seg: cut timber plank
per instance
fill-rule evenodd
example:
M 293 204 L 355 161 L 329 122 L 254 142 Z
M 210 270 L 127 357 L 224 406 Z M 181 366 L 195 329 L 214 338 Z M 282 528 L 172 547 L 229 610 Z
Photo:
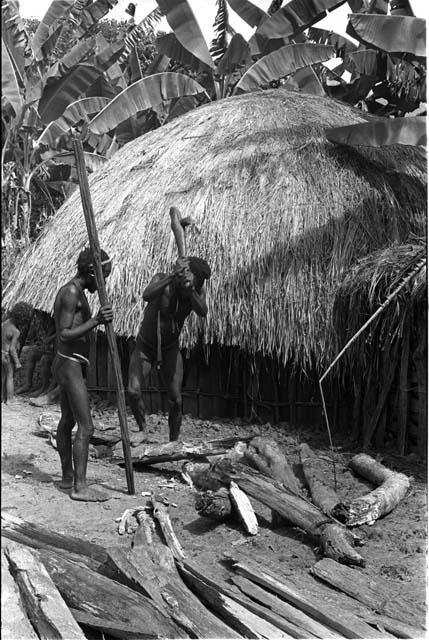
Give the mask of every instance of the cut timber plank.
M 201 600 L 220 615 L 222 619 L 244 637 L 261 639 L 289 638 L 293 637 L 254 613 L 231 598 L 209 584 L 187 568 L 181 566 L 180 571 L 185 581 L 198 595 Z
M 414 626 L 423 624 L 425 612 L 423 607 L 416 603 L 411 602 L 396 594 L 397 587 L 393 584 L 378 577 L 369 576 L 357 569 L 350 569 L 330 559 L 325 558 L 314 565 L 310 571 L 313 575 L 334 587 L 342 591 L 376 611 L 380 613 Z
M 39 636 L 37 635 L 26 614 L 17 584 L 14 581 L 9 571 L 9 565 L 2 550 L 1 559 L 1 637 L 5 640 L 14 640 L 20 638 L 25 638 L 25 640 L 39 640 Z
M 83 540 L 83 539 L 56 532 L 36 523 L 30 523 L 10 514 L 6 512 L 2 511 L 1 516 L 1 530 L 2 536 L 36 549 L 48 549 L 57 548 L 58 551 L 86 556 L 96 563 L 104 563 L 107 559 L 107 555 L 106 551 L 102 546 Z
M 410 481 L 404 474 L 392 471 L 366 454 L 358 454 L 351 459 L 349 463 L 351 469 L 368 480 L 379 486 L 373 491 L 350 502 L 347 506 L 347 516 L 346 521 L 349 526 L 361 525 L 366 523 L 371 524 L 394 509 L 405 496 L 410 486 Z
M 313 503 L 323 511 L 326 515 L 331 515 L 334 508 L 341 502 L 335 491 L 327 485 L 323 475 L 320 470 L 320 463 L 317 456 L 305 442 L 300 445 L 300 457 L 304 475 L 310 490 Z
M 137 592 L 115 581 L 97 573 L 78 563 L 69 561 L 61 555 L 42 550 L 37 552 L 69 608 L 76 609 L 105 620 L 109 620 L 119 624 L 128 624 L 156 637 L 160 635 L 167 638 L 181 638 L 187 636 L 153 601 Z
M 10 542 L 5 548 L 4 552 L 9 564 L 9 568 L 19 588 L 27 615 L 41 640 L 85 640 L 85 636 L 73 617 L 56 587 L 42 563 L 36 558 L 30 550 L 16 543 Z
M 256 601 L 259 602 L 301 629 L 301 635 L 296 636 L 300 638 L 306 637 L 327 638 L 341 638 L 342 636 L 323 625 L 304 613 L 299 609 L 293 606 L 245 578 L 240 576 L 233 576 L 232 581 L 242 592 Z
M 311 601 L 304 596 L 294 587 L 288 585 L 270 572 L 264 569 L 261 565 L 248 561 L 246 563 L 238 562 L 234 562 L 233 567 L 239 574 L 279 595 L 289 603 L 333 630 L 341 634 L 346 638 L 382 638 L 387 636 L 378 632 L 353 614 L 340 608 L 334 613 L 329 609 L 317 602 Z
M 367 623 L 377 625 L 378 629 L 381 626 L 388 632 L 399 638 L 406 638 L 415 640 L 419 640 L 426 637 L 426 632 L 424 629 L 415 627 L 381 614 L 375 614 L 372 616 L 367 616 L 363 618 Z
M 146 633 L 132 625 L 109 620 L 105 620 L 97 616 L 72 608 L 71 612 L 73 616 L 78 623 L 90 628 L 95 629 L 116 638 L 123 640 L 141 640 L 157 638 L 163 638 L 160 635 L 156 636 Z
M 141 466 L 153 464 L 161 462 L 188 459 L 197 459 L 227 453 L 230 448 L 240 441 L 247 442 L 252 437 L 231 437 L 229 438 L 219 439 L 203 442 L 199 441 L 191 442 L 175 441 L 162 444 L 142 444 L 132 449 L 132 456 L 133 464 Z M 118 448 L 114 450 L 114 462 L 121 465 L 124 461 L 122 456 L 115 457 L 115 452 L 121 453 L 118 444 Z
M 158 520 L 166 542 L 168 546 L 171 550 L 175 558 L 180 560 L 186 557 L 183 549 L 174 532 L 169 515 L 167 507 L 161 503 L 157 501 L 155 496 L 152 492 L 151 500 L 153 507 L 153 515 Z

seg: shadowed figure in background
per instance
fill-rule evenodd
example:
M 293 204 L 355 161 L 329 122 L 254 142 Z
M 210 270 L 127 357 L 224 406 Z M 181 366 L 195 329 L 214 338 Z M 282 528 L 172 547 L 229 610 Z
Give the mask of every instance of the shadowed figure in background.
M 93 317 L 84 290 L 94 293 L 97 289 L 93 255 L 90 249 L 86 249 L 79 254 L 77 262 L 77 274 L 66 284 L 62 286 L 57 294 L 54 305 L 54 314 L 57 338 L 57 350 L 52 369 L 54 376 L 60 387 L 61 417 L 57 431 L 57 446 L 61 461 L 62 473 L 61 489 L 71 489 L 71 499 L 86 501 L 101 501 L 109 499 L 108 495 L 96 487 L 88 486 L 86 476 L 90 438 L 94 429 L 91 415 L 89 398 L 85 380 L 86 369 L 89 363 L 89 333 L 99 325 L 111 322 L 114 314 L 110 305 L 102 306 L 97 315 Z M 104 279 L 108 277 L 111 271 L 111 260 L 105 252 L 101 250 L 101 256 Z M 72 445 L 72 430 L 76 422 L 78 428 Z
M 130 361 L 128 377 L 128 393 L 130 405 L 139 429 L 142 433 L 140 438 L 131 438 L 132 446 L 146 437 L 145 410 L 142 393 L 142 389 L 155 362 L 162 373 L 167 389 L 170 408 L 168 417 L 170 442 L 178 439 L 182 420 L 182 400 L 183 362 L 179 347 L 179 336 L 186 318 L 192 311 L 205 318 L 207 310 L 204 281 L 210 277 L 211 271 L 206 261 L 197 257 L 178 258 L 172 274 L 157 273 L 143 292 L 143 299 L 148 303 L 145 309 L 143 320 Z
M 55 388 L 55 383 L 52 379 L 52 374 L 51 369 L 54 358 L 54 346 L 56 335 L 55 323 L 52 317 L 42 327 L 42 321 L 39 317 L 39 322 L 33 334 L 33 341 L 30 336 L 26 338 L 29 343 L 24 379 L 21 385 L 17 388 L 16 393 L 21 394 L 26 393 L 31 391 L 33 386 L 33 378 L 37 363 L 40 362 L 39 369 L 40 382 L 38 388 L 32 392 L 32 397 L 35 398 L 51 391 Z M 33 320 L 32 326 L 36 325 L 36 321 Z
M 19 350 L 19 339 L 22 332 L 26 332 L 30 324 L 33 313 L 33 308 L 28 304 L 24 302 L 19 302 L 11 310 L 7 319 L 2 324 L 2 401 L 7 402 L 12 400 L 14 396 L 14 372 L 22 367 L 18 354 Z

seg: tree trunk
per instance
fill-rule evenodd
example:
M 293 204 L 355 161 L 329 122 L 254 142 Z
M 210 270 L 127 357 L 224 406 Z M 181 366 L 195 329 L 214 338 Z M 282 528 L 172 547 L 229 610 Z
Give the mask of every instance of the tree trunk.
M 371 524 L 394 509 L 405 496 L 409 488 L 410 484 L 408 477 L 401 473 L 391 471 L 366 454 L 358 454 L 352 458 L 349 464 L 352 470 L 375 484 L 379 485 L 377 489 L 362 497 L 357 498 L 346 505 L 346 522 L 350 527 L 364 524 Z
M 41 640 L 85 640 L 85 636 L 73 617 L 42 563 L 34 556 L 30 550 L 16 543 L 9 543 L 4 551 L 9 563 L 10 572 L 18 585 L 27 615 Z
M 352 570 L 329 559 L 323 559 L 315 564 L 310 571 L 313 575 L 366 605 L 377 612 L 411 625 L 423 624 L 425 616 L 424 608 L 417 603 L 410 602 L 393 592 L 398 590 L 392 588 L 392 584 L 380 578 L 367 575 L 356 569 Z
M 304 443 L 300 445 L 300 455 L 303 472 L 310 490 L 313 503 L 323 511 L 327 515 L 331 515 L 333 510 L 341 502 L 335 491 L 327 485 L 319 467 L 318 458 L 307 444 Z

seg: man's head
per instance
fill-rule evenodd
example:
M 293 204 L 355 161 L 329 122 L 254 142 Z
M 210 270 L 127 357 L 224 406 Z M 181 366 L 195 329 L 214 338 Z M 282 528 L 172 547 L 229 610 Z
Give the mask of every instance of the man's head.
M 33 314 L 33 307 L 27 303 L 23 302 L 19 302 L 11 309 L 10 313 L 10 317 L 16 327 L 20 330 L 26 329 L 29 325 Z
M 211 271 L 210 267 L 207 262 L 203 259 L 194 256 L 190 256 L 188 260 L 189 260 L 189 267 L 191 271 L 194 275 L 194 285 L 197 289 L 201 289 L 203 285 L 205 280 L 209 279 L 211 275 Z
M 78 275 L 85 279 L 85 288 L 87 288 L 90 293 L 94 293 L 97 289 L 97 285 L 95 277 L 94 254 L 90 248 L 86 248 L 79 254 L 77 262 Z M 100 253 L 103 275 L 105 279 L 111 274 L 111 260 L 106 252 L 101 248 Z

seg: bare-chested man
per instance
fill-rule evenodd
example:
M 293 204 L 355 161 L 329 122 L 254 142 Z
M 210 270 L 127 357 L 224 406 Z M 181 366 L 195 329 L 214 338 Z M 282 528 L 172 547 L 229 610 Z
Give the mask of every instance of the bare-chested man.
M 52 369 L 54 376 L 60 387 L 61 417 L 57 431 L 57 446 L 61 461 L 62 473 L 61 488 L 71 489 L 71 498 L 75 500 L 88 501 L 104 501 L 110 497 L 98 488 L 87 484 L 86 475 L 90 437 L 94 429 L 91 415 L 89 397 L 84 378 L 89 356 L 89 333 L 99 325 L 111 322 L 113 317 L 111 305 L 102 306 L 97 315 L 92 317 L 84 290 L 94 293 L 97 289 L 92 252 L 88 248 L 80 253 L 77 262 L 77 275 L 59 290 L 54 303 L 54 314 L 57 338 L 57 350 Z M 111 261 L 105 252 L 101 251 L 103 274 L 106 279 L 111 271 Z M 76 422 L 78 428 L 72 445 L 72 430 Z
M 10 312 L 9 316 L 2 324 L 1 336 L 2 338 L 2 401 L 6 402 L 11 401 L 14 396 L 14 374 L 15 370 L 21 369 L 21 363 L 18 356 L 18 345 L 21 332 L 27 329 L 30 323 L 33 311 L 33 308 L 25 302 L 20 302 L 15 305 Z
M 210 277 L 211 271 L 206 261 L 196 257 L 178 259 L 172 274 L 167 275 L 162 273 L 156 274 L 143 292 L 143 298 L 148 303 L 144 313 L 143 321 L 137 337 L 135 348 L 131 357 L 128 380 L 128 392 L 131 408 L 139 429 L 145 435 L 145 409 L 142 394 L 142 387 L 153 365 L 157 363 L 160 368 L 167 386 L 170 407 L 168 420 L 170 441 L 178 439 L 182 420 L 182 401 L 181 390 L 183 378 L 183 363 L 179 348 L 179 335 L 187 316 L 193 311 L 203 318 L 207 315 L 204 281 Z

